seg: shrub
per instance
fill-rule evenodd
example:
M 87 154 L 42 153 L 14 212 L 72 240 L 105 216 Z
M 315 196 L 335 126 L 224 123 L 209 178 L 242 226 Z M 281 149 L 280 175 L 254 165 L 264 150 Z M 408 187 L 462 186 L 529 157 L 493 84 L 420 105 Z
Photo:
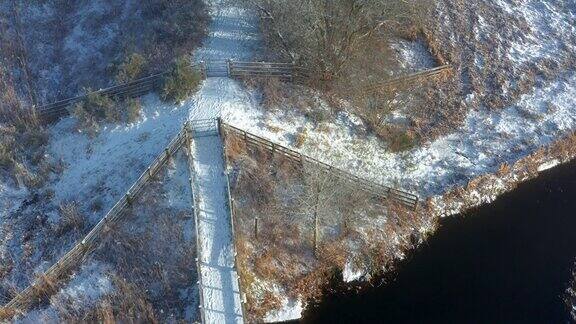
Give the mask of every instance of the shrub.
M 315 108 L 305 114 L 308 119 L 315 125 L 318 125 L 328 119 L 328 113 L 324 110 L 321 108 Z
M 145 58 L 141 55 L 137 53 L 133 53 L 127 57 L 123 63 L 119 66 L 116 78 L 117 83 L 127 83 L 133 81 L 142 75 L 145 71 L 147 62 Z
M 164 85 L 162 91 L 162 95 L 163 99 L 169 101 L 177 103 L 181 102 L 188 98 L 191 94 L 197 90 L 202 80 L 201 74 L 197 71 L 193 69 L 186 57 L 179 57 L 174 63 L 171 72 L 164 81 Z
M 83 216 L 80 212 L 76 203 L 66 203 L 60 206 L 60 213 L 61 219 L 56 231 L 59 236 L 71 230 L 76 231 L 83 229 L 85 220 Z
M 308 137 L 307 129 L 303 129 L 303 130 L 299 132 L 296 136 L 294 146 L 297 148 L 301 148 L 304 143 Z
M 73 109 L 73 114 L 79 121 L 83 128 L 91 129 L 95 129 L 100 121 L 114 122 L 118 122 L 122 121 L 122 113 L 112 99 L 105 95 L 99 92 L 90 92 L 88 89 L 88 93 L 84 100 L 76 104 Z
M 140 117 L 141 111 L 141 105 L 140 100 L 136 99 L 127 99 L 125 103 L 126 103 L 127 111 L 127 121 L 130 123 L 134 122 Z
M 407 131 L 395 128 L 389 128 L 389 133 L 388 139 L 389 149 L 393 152 L 400 152 L 408 150 L 415 146 L 417 144 L 417 140 L 415 136 L 411 133 Z

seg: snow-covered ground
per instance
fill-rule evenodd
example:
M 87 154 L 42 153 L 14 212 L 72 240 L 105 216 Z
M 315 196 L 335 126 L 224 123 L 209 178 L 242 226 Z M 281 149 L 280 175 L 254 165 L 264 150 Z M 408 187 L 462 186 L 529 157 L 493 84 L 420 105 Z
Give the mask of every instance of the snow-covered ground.
M 405 153 L 390 153 L 382 142 L 366 134 L 361 121 L 345 111 L 338 114 L 334 122 L 316 126 L 294 109 L 286 109 L 289 113 L 268 110 L 260 106 L 258 93 L 247 91 L 239 82 L 223 78 L 207 79 L 197 94 L 179 106 L 161 103 L 156 94 L 142 98 L 143 112 L 139 121 L 127 126 L 107 126 L 93 138 L 75 130 L 75 121 L 71 118 L 64 119 L 50 129 L 51 135 L 49 154 L 65 166 L 63 172 L 51 180 L 50 187 L 54 192 L 53 208 L 64 202 L 77 201 L 94 224 L 130 186 L 144 169 L 178 131 L 185 120 L 221 117 L 229 123 L 285 145 L 294 147 L 296 136 L 306 129 L 307 137 L 299 151 L 372 180 L 414 192 L 423 197 L 436 196 L 477 176 L 496 170 L 500 164 L 513 162 L 576 128 L 576 73 L 567 70 L 553 82 L 538 85 L 511 105 L 500 111 L 481 108 L 469 112 L 463 125 L 450 134 Z M 213 288 L 207 292 L 208 311 L 222 312 L 236 317 L 239 310 L 238 289 L 235 274 L 230 269 L 232 256 L 229 241 L 229 222 L 225 222 L 221 210 L 223 195 L 219 194 L 223 176 L 220 171 L 221 156 L 212 150 L 220 145 L 212 139 L 199 139 L 195 147 L 198 157 L 195 165 L 200 179 L 198 190 L 202 193 L 200 210 L 204 211 L 202 235 L 204 239 L 202 249 L 209 253 L 203 256 L 205 284 Z M 258 18 L 254 13 L 235 7 L 228 1 L 213 1 L 211 33 L 204 46 L 195 53 L 195 60 L 250 59 L 259 45 Z M 573 6 L 558 20 L 559 13 L 536 1 L 499 1 L 506 12 L 522 15 L 533 24 L 535 38 L 526 38 L 527 43 L 544 39 L 549 46 L 531 46 L 528 51 L 520 41 L 509 54 L 519 62 L 552 55 L 557 42 L 554 37 L 560 29 L 569 36 L 562 36 L 563 46 L 574 46 L 574 23 Z M 10 215 L 24 203 L 27 193 L 0 185 L 0 220 L 3 230 L 17 228 L 22 220 L 13 219 Z M 269 319 L 283 320 L 297 317 L 300 306 L 285 300 L 286 309 L 269 315 Z M 0 237 L 0 254 L 15 253 L 10 249 L 23 244 L 22 237 Z M 37 251 L 33 259 L 37 270 L 45 269 L 54 259 Z M 462 104 L 479 100 L 474 94 L 470 94 Z M 42 246 L 43 236 L 33 237 L 38 246 Z M 224 294 L 218 287 L 232 290 L 232 296 Z M 357 275 L 350 268 L 349 277 L 354 279 Z M 17 280 L 17 285 L 21 287 L 25 281 Z M 214 265 L 219 271 L 208 271 Z M 410 59 L 410 51 L 405 58 Z M 428 62 L 415 62 L 424 65 Z
M 463 126 L 448 135 L 405 153 L 390 153 L 384 144 L 374 136 L 366 135 L 360 120 L 345 112 L 339 113 L 335 122 L 316 127 L 294 108 L 288 107 L 287 112 L 265 110 L 257 104 L 258 94 L 253 94 L 252 99 L 233 109 L 227 110 L 223 118 L 231 124 L 284 145 L 293 147 L 297 134 L 306 130 L 307 138 L 302 147 L 297 150 L 330 164 L 352 172 L 362 177 L 414 192 L 424 198 L 442 194 L 456 185 L 462 185 L 472 178 L 496 170 L 503 162 L 512 162 L 576 128 L 576 74 L 568 72 L 566 76 L 543 88 L 537 88 L 530 94 L 524 95 L 516 104 L 501 111 L 490 111 L 483 109 L 469 113 Z

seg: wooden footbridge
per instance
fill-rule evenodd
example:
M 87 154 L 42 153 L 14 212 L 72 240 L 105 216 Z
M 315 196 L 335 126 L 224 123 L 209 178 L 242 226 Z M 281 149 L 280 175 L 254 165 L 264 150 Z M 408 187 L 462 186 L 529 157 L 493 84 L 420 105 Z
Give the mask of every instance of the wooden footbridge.
M 245 318 L 244 304 L 245 300 L 242 294 L 241 280 L 237 278 L 234 247 L 233 220 L 229 184 L 225 171 L 225 159 L 223 152 L 222 136 L 227 132 L 241 136 L 251 145 L 257 145 L 276 154 L 282 154 L 300 164 L 311 163 L 339 178 L 387 199 L 393 200 L 410 209 L 417 209 L 418 197 L 413 194 L 369 181 L 256 135 L 223 122 L 219 119 L 188 121 L 166 147 L 126 193 L 90 232 L 58 261 L 0 309 L 0 319 L 8 319 L 19 313 L 23 313 L 40 298 L 41 293 L 46 285 L 66 279 L 69 273 L 79 266 L 86 257 L 123 217 L 150 181 L 178 150 L 185 148 L 189 157 L 196 227 L 198 263 L 198 284 L 201 298 L 200 311 L 202 322 L 243 322 Z M 276 78 L 286 81 L 293 81 L 295 77 L 301 76 L 301 70 L 293 63 L 228 61 L 200 62 L 191 65 L 205 78 L 219 77 L 240 78 L 254 77 L 265 78 Z M 106 96 L 123 99 L 136 97 L 161 89 L 167 71 L 124 84 L 95 91 Z M 70 107 L 85 99 L 85 94 L 36 108 L 38 115 L 47 124 L 69 115 Z M 435 76 L 447 70 L 448 66 L 404 77 L 405 82 L 428 76 Z M 232 251 L 223 261 L 214 251 L 219 249 Z M 226 307 L 214 304 L 214 300 L 226 300 Z M 218 211 L 217 216 L 206 214 L 205 210 Z M 207 224 L 220 223 L 218 229 L 211 228 Z M 390 80 L 389 84 L 401 83 L 401 79 Z M 216 277 L 225 278 L 225 282 L 214 281 Z

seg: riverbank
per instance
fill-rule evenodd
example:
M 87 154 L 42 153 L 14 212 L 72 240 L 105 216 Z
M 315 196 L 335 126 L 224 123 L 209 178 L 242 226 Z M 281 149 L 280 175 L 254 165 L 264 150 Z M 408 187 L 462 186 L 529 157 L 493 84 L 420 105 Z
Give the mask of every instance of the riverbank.
M 398 265 L 396 274 L 389 274 L 372 281 L 374 286 L 365 283 L 354 286 L 342 283 L 342 278 L 335 278 L 322 301 L 309 306 L 302 319 L 304 323 L 365 322 L 532 322 L 560 323 L 569 322 L 569 311 L 563 301 L 571 276 L 571 268 L 576 257 L 576 238 L 573 234 L 576 220 L 569 211 L 576 208 L 573 194 L 576 190 L 576 160 L 555 168 L 539 171 L 539 176 L 517 186 L 515 190 L 502 195 L 489 205 L 469 210 L 458 217 L 443 218 L 436 233 Z

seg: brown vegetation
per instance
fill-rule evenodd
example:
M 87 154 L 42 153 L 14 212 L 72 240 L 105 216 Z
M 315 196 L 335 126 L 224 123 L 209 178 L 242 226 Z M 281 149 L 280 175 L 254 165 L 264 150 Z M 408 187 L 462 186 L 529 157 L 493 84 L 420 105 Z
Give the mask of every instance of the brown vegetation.
M 171 72 L 166 78 L 162 89 L 162 98 L 165 100 L 177 103 L 181 102 L 188 98 L 193 93 L 197 90 L 202 80 L 201 73 L 191 66 L 189 56 L 183 56 L 175 60 L 172 67 Z
M 0 162 L 1 172 L 0 177 L 9 178 L 18 186 L 38 187 L 47 179 L 50 167 L 46 161 L 44 153 L 48 139 L 48 135 L 39 121 L 33 109 L 22 108 L 10 76 L 4 73 L 4 69 L 0 66 Z
M 448 132 L 461 123 L 464 118 L 458 87 L 443 82 L 445 77 L 441 76 L 427 81 L 415 80 L 408 84 L 400 84 L 374 92 L 367 89 L 394 75 L 402 74 L 397 57 L 392 50 L 393 43 L 401 39 L 425 44 L 438 65 L 449 64 L 448 60 L 437 38 L 429 29 L 429 16 L 434 7 L 431 1 L 410 2 L 368 1 L 327 2 L 319 0 L 305 3 L 278 1 L 256 1 L 259 5 L 272 14 L 274 20 L 265 24 L 266 39 L 276 41 L 269 44 L 288 46 L 289 52 L 294 53 L 298 64 L 302 65 L 312 78 L 307 84 L 319 90 L 335 111 L 341 109 L 341 98 L 351 103 L 355 114 L 363 119 L 369 131 L 388 143 L 392 151 L 403 151 L 411 148 L 418 143 L 429 140 Z M 264 105 L 278 106 L 279 96 L 291 97 L 289 93 L 274 91 L 272 96 L 264 91 Z M 391 124 L 388 120 L 390 113 L 400 109 L 407 119 L 406 125 Z M 307 116 L 326 120 L 331 115 L 314 105 Z M 279 42 L 276 35 L 277 30 L 284 36 L 286 42 Z M 302 13 L 294 17 L 293 12 Z
M 278 298 L 285 294 L 291 298 L 305 300 L 319 297 L 330 279 L 341 272 L 347 262 L 352 262 L 366 273 L 379 272 L 392 266 L 402 252 L 421 242 L 422 228 L 432 230 L 434 222 L 422 211 L 412 211 L 358 189 L 351 183 L 334 177 L 312 164 L 302 165 L 279 154 L 273 154 L 260 146 L 248 145 L 238 135 L 226 134 L 226 155 L 235 173 L 232 189 L 235 205 L 235 212 L 238 260 L 238 269 L 243 286 L 247 293 L 249 321 L 261 321 L 266 313 L 279 307 Z
M 538 168 L 545 163 L 556 160 L 561 163 L 569 161 L 576 157 L 576 131 L 564 137 L 547 147 L 542 147 L 534 152 L 510 164 L 501 164 L 497 170 L 493 173 L 488 173 L 470 180 L 466 186 L 456 188 L 446 193 L 436 201 L 429 201 L 429 208 L 432 214 L 439 216 L 456 213 L 487 203 L 499 195 L 516 188 L 518 184 L 524 181 L 535 178 L 539 173 Z

